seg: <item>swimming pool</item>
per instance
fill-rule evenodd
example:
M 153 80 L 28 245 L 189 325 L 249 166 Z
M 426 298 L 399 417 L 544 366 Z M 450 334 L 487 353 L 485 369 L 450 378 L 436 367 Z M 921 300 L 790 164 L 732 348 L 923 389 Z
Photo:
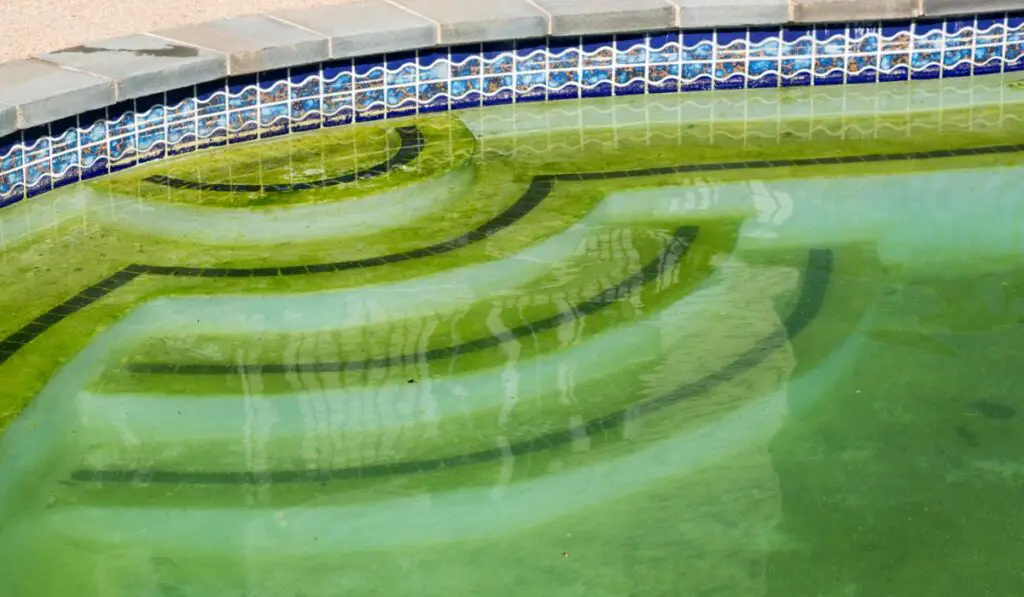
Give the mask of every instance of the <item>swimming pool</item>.
M 16 595 L 137 595 L 540 594 L 554 590 L 586 595 L 1010 595 L 1019 585 L 1022 418 L 1017 415 L 1024 333 L 1023 205 L 1017 196 L 1024 148 L 1024 88 L 1018 75 L 869 86 L 725 91 L 502 106 L 353 125 L 203 151 L 75 185 L 0 210 L 0 278 L 21 281 L 0 295 L 4 343 L 0 456 L 0 569 Z

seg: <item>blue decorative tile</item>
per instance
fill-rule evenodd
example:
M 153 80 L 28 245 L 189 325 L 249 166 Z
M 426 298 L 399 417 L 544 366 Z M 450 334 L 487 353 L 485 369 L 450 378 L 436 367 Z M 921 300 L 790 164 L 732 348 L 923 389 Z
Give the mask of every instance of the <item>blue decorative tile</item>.
M 266 81 L 268 82 L 261 81 L 259 91 L 259 100 L 261 105 L 278 104 L 288 102 L 290 98 L 290 86 L 288 80 L 286 79 L 274 82 Z
M 184 98 L 169 104 L 167 111 L 167 121 L 170 123 L 192 120 L 194 121 L 197 113 L 196 106 L 196 102 L 194 98 Z
M 226 141 L 228 122 L 228 117 L 226 113 L 212 115 L 200 116 L 197 121 L 197 139 L 201 146 L 205 145 L 207 140 L 217 140 L 212 144 L 220 145 Z
M 1006 40 L 1011 41 L 1021 41 L 1024 36 L 1024 13 L 1009 13 L 1006 18 L 1005 25 L 1007 29 L 1006 36 Z
M 714 71 L 712 63 L 708 62 L 690 62 L 682 64 L 682 79 L 684 83 L 691 83 L 706 78 L 710 81 L 713 77 Z
M 784 79 L 805 76 L 809 78 L 813 72 L 814 64 L 813 60 L 809 57 L 803 57 L 801 58 L 783 58 L 780 62 L 780 73 Z
M 354 115 L 353 98 L 352 94 L 348 93 L 326 95 L 323 100 L 324 126 L 337 126 L 351 123 Z
M 501 42 L 495 43 L 484 44 L 484 50 L 482 66 L 484 75 L 500 74 L 513 72 L 515 67 L 515 46 L 514 42 Z
M 137 156 L 138 163 L 140 164 L 166 157 L 167 153 L 166 132 L 164 128 L 161 128 L 148 131 L 140 131 L 138 135 L 137 142 L 139 146 Z M 149 146 L 149 150 L 144 150 L 140 147 L 144 142 Z
M 911 78 L 914 80 L 937 79 L 941 76 L 942 70 L 940 65 L 932 63 L 931 65 L 919 70 L 915 69 L 911 71 Z
M 615 65 L 640 65 L 646 63 L 647 59 L 647 50 L 645 36 L 638 34 L 623 34 L 615 36 Z
M 11 204 L 22 199 L 24 195 L 24 182 L 23 153 L 21 132 L 0 137 L 0 207 Z
M 451 81 L 450 99 L 451 109 L 459 109 L 480 106 L 482 101 L 482 79 L 477 77 L 466 79 L 456 79 Z
M 52 182 L 53 188 L 58 188 L 80 181 L 81 167 L 79 159 L 78 151 L 74 150 L 54 155 L 52 159 L 53 177 Z
M 362 91 L 358 91 L 354 95 L 354 104 L 356 121 L 369 121 L 382 119 L 385 115 L 385 100 L 383 88 L 371 88 Z M 360 88 L 360 80 L 359 67 L 357 63 L 356 70 L 356 86 L 357 90 Z
M 797 56 L 812 56 L 814 47 L 813 29 L 806 27 L 783 28 L 782 56 L 786 57 Z
M 248 109 L 228 112 L 227 117 L 227 142 L 234 143 L 242 142 L 258 138 L 259 134 L 259 113 L 257 108 Z
M 743 89 L 746 85 L 747 79 L 744 73 L 740 72 L 732 75 L 726 75 L 720 78 L 714 78 L 713 88 L 721 90 L 724 89 Z
M 203 115 L 215 114 L 224 112 L 227 108 L 227 79 L 196 86 L 196 109 L 198 114 Z
M 539 101 L 546 99 L 547 87 L 547 80 L 546 73 L 542 72 L 523 72 L 516 75 L 515 96 L 517 102 Z
M 897 54 L 881 54 L 879 58 L 879 81 L 904 81 L 909 79 L 909 71 L 910 57 L 909 53 L 899 53 Z
M 371 90 L 355 92 L 355 107 L 356 111 L 367 111 L 377 109 L 383 109 L 385 105 L 384 89 L 371 89 Z
M 135 134 L 108 139 L 108 147 L 111 172 L 122 170 L 137 163 L 137 146 Z
M 648 73 L 647 77 L 648 83 L 648 91 L 652 93 L 656 93 L 677 92 L 679 88 L 680 74 L 680 64 L 672 63 L 670 64 L 652 64 L 648 66 Z
M 692 62 L 709 61 L 714 58 L 715 48 L 715 31 L 687 31 L 682 33 L 682 40 L 681 59 L 683 63 Z
M 978 46 L 987 45 L 1001 44 L 1006 34 L 1005 17 L 1001 15 L 998 17 L 983 17 L 979 16 L 976 21 L 976 25 L 977 31 L 975 35 L 975 41 Z
M 715 54 L 715 59 L 723 61 L 745 61 L 749 54 L 749 47 L 747 39 L 748 34 L 746 30 L 739 30 L 737 31 L 716 31 L 715 38 L 717 48 Z
M 448 80 L 443 81 L 423 83 L 419 85 L 418 92 L 418 99 L 420 103 L 420 111 L 431 112 L 447 110 L 450 96 L 449 85 Z
M 260 138 L 266 138 L 287 134 L 290 128 L 290 105 L 287 103 L 278 103 L 270 105 L 262 105 L 259 110 Z
M 320 101 L 318 98 L 294 99 L 290 104 L 290 127 L 293 132 L 313 130 L 321 127 L 323 118 L 320 109 Z
M 48 162 L 50 156 L 51 140 L 49 134 L 49 126 L 43 125 L 24 130 L 22 134 L 22 141 L 24 149 L 24 161 L 26 165 L 42 162 Z
M 887 53 L 909 53 L 912 43 L 912 35 L 903 27 L 890 25 L 882 28 L 882 35 L 880 41 L 880 52 Z
M 777 73 L 774 72 L 766 74 L 753 78 L 749 78 L 747 81 L 747 88 L 774 88 L 779 87 L 781 79 Z
M 378 89 L 382 89 L 384 85 L 384 76 L 385 70 L 383 60 L 383 56 L 372 56 L 360 58 L 354 60 L 354 87 L 356 91 L 360 91 Z M 381 101 L 383 104 L 383 97 L 381 93 Z
M 780 68 L 778 59 L 764 59 L 751 59 L 747 68 L 748 73 L 751 78 L 756 79 L 769 74 L 778 74 Z
M 417 56 L 415 51 L 396 53 L 386 55 L 386 63 L 387 71 L 385 75 L 386 86 L 397 86 L 414 85 L 419 79 L 419 66 L 417 62 Z
M 55 154 L 71 150 L 76 150 L 78 146 L 79 133 L 77 126 L 77 117 L 70 117 L 50 123 L 49 127 L 49 135 L 51 139 L 51 152 Z
M 105 141 L 107 133 L 106 114 L 106 110 L 100 109 L 80 114 L 78 119 L 80 132 L 80 144 L 92 143 L 96 143 Z
M 29 198 L 47 192 L 53 189 L 52 182 L 52 173 L 50 161 L 38 162 L 34 164 L 27 164 L 25 168 L 25 197 Z
M 426 51 L 420 51 L 418 55 L 418 63 L 419 67 L 418 76 L 418 82 L 425 83 L 447 81 L 450 76 L 450 60 L 447 48 L 438 48 Z
M 581 37 L 571 36 L 443 47 L 328 62 L 228 78 L 127 101 L 0 139 L 0 204 L 161 157 L 193 151 L 201 147 L 381 118 L 505 103 L 630 94 L 741 88 L 858 83 L 966 76 L 1024 69 L 1024 12 L 898 22 L 862 22 L 853 24 L 681 31 L 677 30 Z
M 453 47 L 449 50 L 450 58 L 450 78 L 477 77 L 482 74 L 482 44 L 473 44 Z
M 21 169 L 24 164 L 24 150 L 21 133 L 17 132 L 0 138 L 0 172 L 5 172 L 17 169 Z
M 102 143 L 87 145 L 83 146 L 81 150 L 81 159 L 82 169 L 81 178 L 84 180 L 98 176 L 104 175 L 109 172 L 109 154 L 106 142 Z
M 233 110 L 237 109 L 252 108 L 257 106 L 259 99 L 258 77 L 255 75 L 245 75 L 247 76 L 232 77 L 227 80 L 227 109 Z
M 547 68 L 547 50 L 545 40 L 541 39 L 525 39 L 516 42 L 516 48 L 515 52 L 516 56 L 516 72 L 533 72 L 542 71 Z
M 552 38 L 549 42 L 549 49 L 550 57 L 548 63 L 548 68 L 552 70 L 565 70 L 578 69 L 582 63 L 581 58 L 581 53 L 580 38 L 574 37 L 569 38 Z
M 922 20 L 915 23 L 912 31 L 914 38 L 912 46 L 914 50 L 942 50 L 946 36 L 944 34 L 944 22 L 940 20 Z
M 613 85 L 611 81 L 611 69 L 591 69 L 590 74 L 592 78 L 607 75 L 607 79 L 598 81 L 589 86 L 585 85 L 581 87 L 581 97 L 585 98 L 608 97 L 613 95 Z M 583 71 L 582 75 L 586 81 L 587 71 Z
M 388 118 L 411 115 L 417 113 L 418 102 L 417 85 L 408 85 L 399 87 L 389 87 L 386 92 L 386 109 Z
M 970 48 L 947 48 L 942 55 L 942 69 L 944 77 L 959 76 L 969 75 L 972 67 L 972 52 Z
M 846 72 L 846 60 L 844 56 L 827 55 L 815 58 L 813 65 L 813 84 L 818 85 L 832 85 L 844 83 Z
M 22 168 L 15 171 L 0 172 L 0 207 L 9 205 L 21 200 L 24 196 L 23 172 Z
M 483 94 L 482 105 L 495 105 L 511 103 L 514 96 L 514 77 L 511 75 L 493 76 L 483 78 Z
M 136 116 L 134 112 L 134 104 L 130 101 L 114 105 L 107 109 L 107 133 L 110 137 L 114 137 L 126 135 L 133 135 L 136 130 Z
M 677 31 L 670 31 L 666 32 L 657 32 L 649 34 L 648 38 L 649 52 L 648 61 L 653 64 L 676 63 L 680 61 L 680 46 L 681 34 Z
M 878 54 L 861 55 L 852 55 L 848 57 L 847 69 L 848 67 L 847 81 L 851 83 L 877 83 L 879 59 Z
M 322 64 L 318 63 L 308 65 L 293 67 L 288 70 L 288 78 L 292 87 L 292 99 L 314 97 L 318 95 L 321 91 L 321 85 L 323 78 Z
M 168 144 L 167 155 L 179 155 L 196 150 L 196 121 L 193 119 L 170 123 L 168 126 L 167 138 Z
M 163 127 L 166 122 L 166 116 L 167 110 L 164 103 L 163 93 L 158 96 L 149 96 L 145 98 L 139 98 L 135 100 L 136 124 L 139 130 L 154 127 Z
M 1003 64 L 1003 54 L 1005 46 L 1000 45 L 998 46 L 979 46 L 974 49 L 974 58 L 973 73 L 978 75 L 985 74 L 989 74 L 1001 72 Z M 960 70 L 957 74 L 959 76 L 969 74 Z M 971 65 L 967 64 L 967 69 L 970 69 Z
M 579 70 L 552 71 L 548 72 L 547 89 L 547 99 L 563 99 L 578 98 L 580 95 L 580 74 Z
M 849 53 L 866 54 L 877 54 L 880 48 L 882 31 L 880 25 L 876 23 L 868 24 L 862 24 L 855 25 L 851 24 L 848 29 L 849 40 L 847 44 Z
M 767 29 L 761 28 L 752 29 L 748 32 L 749 46 L 749 54 L 751 59 L 770 58 L 776 58 L 780 56 L 781 52 L 781 31 L 779 27 Z
M 323 64 L 323 92 L 325 95 L 330 94 L 350 92 L 353 90 L 353 68 L 352 61 L 348 60 L 326 63 Z
M 1024 42 L 1015 42 L 1013 43 L 1007 43 L 1005 47 L 1005 57 L 1004 62 L 1005 64 L 1004 71 L 1017 71 L 1024 68 Z
M 829 25 L 823 24 L 815 26 L 814 33 L 814 51 L 816 56 L 844 56 L 848 51 L 848 47 L 849 39 L 846 25 Z
M 582 38 L 582 46 L 583 52 L 581 58 L 581 64 L 582 68 L 612 66 L 614 62 L 614 45 L 615 41 L 613 36 L 586 36 Z

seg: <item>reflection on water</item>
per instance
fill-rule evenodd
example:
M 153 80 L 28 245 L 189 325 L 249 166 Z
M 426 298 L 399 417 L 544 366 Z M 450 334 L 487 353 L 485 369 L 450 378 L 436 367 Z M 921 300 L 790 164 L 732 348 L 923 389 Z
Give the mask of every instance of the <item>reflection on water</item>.
M 522 106 L 420 120 L 425 142 L 413 163 L 331 193 L 212 196 L 214 186 L 156 190 L 144 179 L 154 174 L 221 184 L 301 185 L 344 163 L 353 171 L 390 155 L 390 127 L 250 147 L 246 153 L 164 164 L 37 199 L 0 213 L 1 276 L 28 280 L 3 303 L 0 404 L 14 414 L 29 397 L 32 405 L 11 422 L 0 444 L 0 572 L 11 596 L 137 596 L 532 595 L 1012 595 L 1020 579 L 1015 554 L 1023 528 L 1014 508 L 1024 480 L 1019 427 L 1024 270 L 1020 265 L 1023 208 L 1015 195 L 1021 156 L 1008 152 L 919 157 L 936 148 L 989 147 L 1020 139 L 1019 106 L 988 101 L 982 78 L 974 111 L 897 112 L 881 100 L 859 113 L 846 96 L 791 96 L 773 119 L 728 117 L 739 97 L 751 107 L 772 97 L 719 94 L 723 115 L 711 128 L 685 115 L 688 98 L 633 98 L 594 103 Z M 852 106 L 836 120 L 801 117 L 801 101 Z M 120 270 L 128 280 L 95 296 L 84 290 Z M 52 306 L 65 304 L 33 335 L 18 332 Z M 882 153 L 886 160 L 806 160 Z M 738 163 L 746 166 L 681 170 L 680 165 Z M 323 215 L 304 235 L 299 214 Z M 928 86 L 919 86 L 915 105 L 928 107 Z M 258 161 L 259 177 L 237 166 Z M 166 227 L 167 209 L 183 214 Z

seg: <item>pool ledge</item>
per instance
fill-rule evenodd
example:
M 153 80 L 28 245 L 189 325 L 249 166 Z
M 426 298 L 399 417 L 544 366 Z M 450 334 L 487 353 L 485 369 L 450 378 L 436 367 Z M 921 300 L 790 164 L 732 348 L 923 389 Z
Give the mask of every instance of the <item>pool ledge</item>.
M 363 121 L 500 104 L 648 93 L 827 85 L 948 78 L 1024 70 L 1024 0 L 500 0 L 356 0 L 352 3 L 239 17 L 99 41 L 0 64 L 0 207 L 82 180 L 202 148 Z
M 105 40 L 0 64 L 0 136 L 124 101 L 227 76 L 242 75 L 335 59 L 412 50 L 420 48 L 552 36 L 653 31 L 677 28 L 713 28 L 800 23 L 831 23 L 968 14 L 1024 8 L 1021 0 L 503 0 L 493 3 L 470 0 L 365 0 L 346 4 L 241 17 Z

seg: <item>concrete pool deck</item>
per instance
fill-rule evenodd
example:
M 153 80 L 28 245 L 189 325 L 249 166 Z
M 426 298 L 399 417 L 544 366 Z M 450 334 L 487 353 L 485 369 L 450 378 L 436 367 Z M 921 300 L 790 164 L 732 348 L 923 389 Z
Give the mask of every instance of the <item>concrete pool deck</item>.
M 100 3 L 83 0 L 6 0 L 0 8 L 0 61 L 19 59 L 60 48 L 147 31 L 185 26 L 190 24 L 234 18 L 250 14 L 297 10 L 353 3 L 361 0 L 227 0 L 216 2 L 205 0 L 110 0 Z M 861 19 L 873 12 L 879 17 L 887 13 L 896 18 L 915 16 L 1017 9 L 1022 3 L 1016 0 L 834 0 L 823 1 L 794 0 L 792 17 L 797 21 L 816 18 L 852 20 Z M 714 21 L 717 14 L 733 12 L 739 9 L 756 21 L 769 20 L 780 23 L 791 18 L 786 0 L 716 0 L 708 2 L 689 0 L 655 0 L 652 4 L 673 4 L 673 10 L 680 6 L 684 7 L 684 18 L 696 21 Z M 647 4 L 643 2 L 612 0 L 581 2 L 558 0 L 540 0 L 536 5 L 551 7 L 553 14 L 562 11 L 572 15 L 574 6 L 587 13 L 594 6 L 617 4 L 626 8 Z M 44 25 L 40 21 L 40 14 L 48 15 Z M 507 1 L 495 0 L 492 5 Z

